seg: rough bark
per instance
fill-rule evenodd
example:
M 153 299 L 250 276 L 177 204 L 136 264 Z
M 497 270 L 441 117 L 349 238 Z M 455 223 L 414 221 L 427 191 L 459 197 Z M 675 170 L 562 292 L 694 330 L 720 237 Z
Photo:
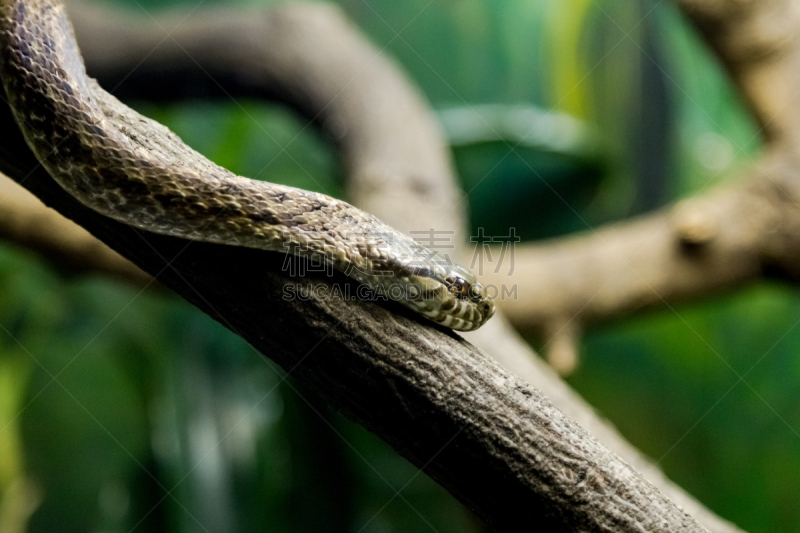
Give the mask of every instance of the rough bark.
M 451 332 L 420 323 L 397 305 L 385 305 L 330 296 L 335 283 L 346 291 L 356 289 L 346 277 L 291 279 L 281 275 L 281 254 L 194 242 L 139 231 L 104 217 L 79 204 L 51 179 L 18 139 L 2 138 L 4 146 L 14 148 L 11 164 L 4 156 L 0 167 L 46 203 L 77 223 L 224 325 L 320 393 L 333 406 L 388 441 L 395 449 L 438 481 L 495 529 L 505 531 L 523 524 L 534 524 L 545 530 L 626 531 L 707 531 L 660 491 L 553 406 L 538 390 L 506 371 L 491 358 Z M 286 294 L 309 296 L 285 299 Z M 5 108 L 4 123 L 10 118 Z
M 297 5 L 264 12 L 199 12 L 187 19 L 180 13 L 153 21 L 141 16 L 135 25 L 111 11 L 75 9 L 77 32 L 91 73 L 121 93 L 142 98 L 155 90 L 159 98 L 178 99 L 190 94 L 233 96 L 277 97 L 309 115 L 342 147 L 349 198 L 362 208 L 375 213 L 399 228 L 453 230 L 453 245 L 460 247 L 466 208 L 454 179 L 446 146 L 425 105 L 392 63 L 377 55 L 335 11 L 327 6 Z M 735 530 L 671 482 L 545 366 L 541 364 L 529 347 L 497 317 L 482 331 L 468 337 L 519 375 L 557 397 L 557 405 L 595 434 L 616 453 L 646 471 L 668 495 L 714 531 Z M 113 36 L 114 50 L 103 49 L 104 37 Z M 172 36 L 153 50 L 164 37 L 166 29 Z M 181 73 L 164 80 L 164 72 Z

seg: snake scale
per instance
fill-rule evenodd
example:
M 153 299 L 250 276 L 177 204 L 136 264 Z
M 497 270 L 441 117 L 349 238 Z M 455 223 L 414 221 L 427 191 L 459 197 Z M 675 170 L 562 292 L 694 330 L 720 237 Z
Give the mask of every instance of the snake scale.
M 141 229 L 193 240 L 285 252 L 318 259 L 378 292 L 399 302 L 441 325 L 464 331 L 477 329 L 492 316 L 495 307 L 486 290 L 469 271 L 346 202 L 321 194 L 237 176 L 193 151 L 168 129 L 128 108 L 88 77 L 62 2 L 58 0 L 0 0 L 0 74 L 13 114 L 30 148 L 52 177 L 72 196 L 98 213 Z

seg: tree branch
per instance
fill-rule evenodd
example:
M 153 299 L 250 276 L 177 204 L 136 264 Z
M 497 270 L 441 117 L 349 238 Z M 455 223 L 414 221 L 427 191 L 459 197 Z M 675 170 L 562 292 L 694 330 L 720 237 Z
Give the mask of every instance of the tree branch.
M 800 12 L 795 2 L 788 0 L 737 1 L 733 0 L 678 0 L 677 2 L 726 67 L 746 100 L 768 141 L 791 141 L 796 144 L 799 136 L 800 105 L 796 102 L 800 86 Z
M 797 242 L 800 231 L 798 152 L 800 145 L 800 31 L 800 13 L 795 2 L 784 0 L 745 2 L 733 0 L 677 0 L 679 4 L 727 68 L 755 116 L 768 143 L 766 153 L 736 185 L 699 195 L 656 213 L 580 235 L 517 248 L 514 279 L 488 274 L 487 283 L 517 284 L 519 298 L 500 302 L 502 308 L 516 328 L 546 337 L 566 326 L 576 329 L 648 309 L 704 297 L 770 277 L 797 283 L 800 270 Z
M 0 174 L 0 237 L 6 240 L 22 244 L 42 255 L 62 270 L 84 272 L 96 272 L 114 276 L 141 286 L 148 284 L 153 279 L 142 270 L 97 239 L 84 229 L 53 210 L 45 207 L 38 199 L 25 189 L 4 175 Z
M 579 327 L 653 308 L 696 299 L 739 287 L 767 276 L 794 282 L 800 281 L 800 257 L 797 253 L 800 236 L 800 200 L 796 157 L 784 151 L 767 158 L 753 168 L 743 183 L 686 200 L 660 212 L 606 227 L 594 232 L 540 244 L 518 247 L 515 253 L 515 274 L 511 280 L 502 273 L 485 273 L 488 284 L 512 283 L 517 285 L 519 298 L 501 301 L 502 308 L 518 329 L 546 336 L 553 325 Z
M 336 408 L 374 432 L 453 493 L 492 526 L 502 531 L 522 523 L 535 523 L 546 529 L 609 531 L 706 531 L 645 479 L 562 414 L 540 392 L 501 368 L 496 362 L 455 335 L 418 322 L 399 307 L 323 296 L 321 290 L 332 291 L 332 281 L 349 291 L 355 288 L 346 277 L 293 280 L 281 275 L 281 254 L 181 240 L 139 231 L 106 218 L 79 204 L 48 176 L 17 139 L 2 136 L 3 144 L 14 148 L 15 158 L 0 161 L 1 169 L 55 209 L 75 221 L 280 364 L 288 372 L 310 385 Z M 305 297 L 283 298 L 287 293 Z M 2 122 L 8 124 L 7 108 Z

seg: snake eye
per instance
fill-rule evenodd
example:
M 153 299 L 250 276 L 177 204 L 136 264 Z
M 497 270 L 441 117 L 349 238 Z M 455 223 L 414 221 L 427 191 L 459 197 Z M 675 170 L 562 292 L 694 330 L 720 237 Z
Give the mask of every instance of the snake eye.
M 447 280 L 450 284 L 450 288 L 451 292 L 455 294 L 456 297 L 460 299 L 472 299 L 472 294 L 473 288 L 471 284 L 462 278 L 454 277 Z

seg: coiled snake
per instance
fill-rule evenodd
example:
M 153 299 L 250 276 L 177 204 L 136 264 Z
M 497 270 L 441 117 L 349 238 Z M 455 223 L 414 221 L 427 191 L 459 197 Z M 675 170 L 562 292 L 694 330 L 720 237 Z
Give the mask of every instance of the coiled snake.
M 195 240 L 286 252 L 318 259 L 438 323 L 457 330 L 475 330 L 493 315 L 494 306 L 485 289 L 469 271 L 349 204 L 321 194 L 236 176 L 193 151 L 168 129 L 126 107 L 88 77 L 63 6 L 59 0 L 0 0 L 0 73 L 13 114 L 31 149 L 53 178 L 76 199 L 101 214 L 148 231 Z

